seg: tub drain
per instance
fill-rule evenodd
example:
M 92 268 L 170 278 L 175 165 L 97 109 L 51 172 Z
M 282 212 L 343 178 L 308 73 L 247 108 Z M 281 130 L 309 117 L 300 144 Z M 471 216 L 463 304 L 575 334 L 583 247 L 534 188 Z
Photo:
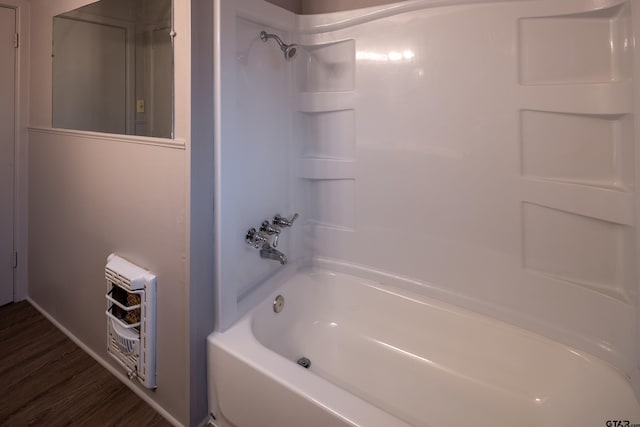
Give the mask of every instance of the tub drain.
M 297 360 L 297 364 L 307 369 L 310 367 L 311 363 L 310 359 L 309 359 L 305 357 L 302 357 Z

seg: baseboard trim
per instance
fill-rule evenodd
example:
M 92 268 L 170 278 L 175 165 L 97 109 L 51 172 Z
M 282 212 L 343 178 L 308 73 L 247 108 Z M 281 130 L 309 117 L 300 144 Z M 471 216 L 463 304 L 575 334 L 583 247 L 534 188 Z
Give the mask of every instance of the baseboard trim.
M 184 425 L 177 420 L 156 402 L 136 387 L 132 383 L 124 373 L 118 370 L 101 357 L 94 351 L 86 345 L 67 329 L 63 326 L 46 311 L 29 297 L 26 300 L 70 339 L 97 362 L 106 369 L 134 392 L 138 396 L 147 403 L 170 423 L 176 427 L 184 427 Z

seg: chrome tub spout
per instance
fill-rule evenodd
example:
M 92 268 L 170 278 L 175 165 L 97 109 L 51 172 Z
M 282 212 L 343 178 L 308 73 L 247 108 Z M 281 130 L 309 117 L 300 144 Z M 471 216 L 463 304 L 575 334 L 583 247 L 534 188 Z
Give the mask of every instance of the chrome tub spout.
M 287 259 L 285 255 L 281 252 L 273 247 L 268 243 L 264 243 L 260 250 L 260 257 L 262 258 L 279 261 L 283 265 L 287 263 Z

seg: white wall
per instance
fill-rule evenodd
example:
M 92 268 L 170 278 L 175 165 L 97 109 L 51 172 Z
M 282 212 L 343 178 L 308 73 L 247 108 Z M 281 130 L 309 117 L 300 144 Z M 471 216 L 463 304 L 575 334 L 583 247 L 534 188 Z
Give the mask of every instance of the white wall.
M 199 423 L 206 415 L 202 407 L 197 414 L 190 413 L 189 396 L 202 390 L 191 390 L 189 358 L 191 344 L 188 319 L 188 279 L 190 194 L 188 177 L 190 173 L 189 148 L 190 126 L 190 2 L 174 0 L 176 38 L 175 47 L 175 140 L 157 140 L 132 136 L 119 136 L 51 129 L 51 24 L 53 16 L 89 3 L 85 0 L 31 1 L 31 41 L 30 97 L 31 103 L 29 141 L 29 297 L 105 362 L 121 370 L 106 353 L 105 284 L 103 273 L 106 256 L 113 251 L 155 272 L 158 276 L 158 318 L 157 391 L 149 391 L 134 382 L 127 382 L 158 405 L 176 422 L 186 425 Z
M 157 391 L 144 392 L 182 423 L 187 422 L 188 345 L 186 315 L 185 154 L 182 148 L 169 148 L 37 130 L 30 131 L 29 219 L 30 298 L 92 350 L 114 366 L 118 366 L 106 352 L 105 292 L 104 267 L 106 256 L 114 252 L 154 272 L 158 276 L 157 373 Z
M 298 120 L 309 124 L 299 132 L 300 176 L 306 183 L 307 211 L 316 225 L 309 230 L 316 258 L 385 273 L 418 290 L 537 331 L 604 358 L 631 375 L 637 368 L 635 349 L 637 277 L 636 198 L 634 117 L 630 9 L 621 2 L 538 1 L 421 9 L 427 2 L 408 2 L 397 6 L 395 16 L 383 8 L 363 19 L 357 12 L 300 18 L 300 43 L 307 46 L 307 60 L 297 62 Z

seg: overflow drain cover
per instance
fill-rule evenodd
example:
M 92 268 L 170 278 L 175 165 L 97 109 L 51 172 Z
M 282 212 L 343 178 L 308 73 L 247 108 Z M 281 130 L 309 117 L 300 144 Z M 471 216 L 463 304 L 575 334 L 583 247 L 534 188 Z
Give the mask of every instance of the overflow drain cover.
M 279 295 L 274 299 L 273 304 L 273 309 L 275 313 L 280 313 L 284 307 L 284 297 L 281 295 Z
M 303 367 L 308 369 L 310 367 L 311 363 L 310 359 L 309 359 L 305 357 L 302 357 L 297 360 L 297 364 L 298 364 Z

